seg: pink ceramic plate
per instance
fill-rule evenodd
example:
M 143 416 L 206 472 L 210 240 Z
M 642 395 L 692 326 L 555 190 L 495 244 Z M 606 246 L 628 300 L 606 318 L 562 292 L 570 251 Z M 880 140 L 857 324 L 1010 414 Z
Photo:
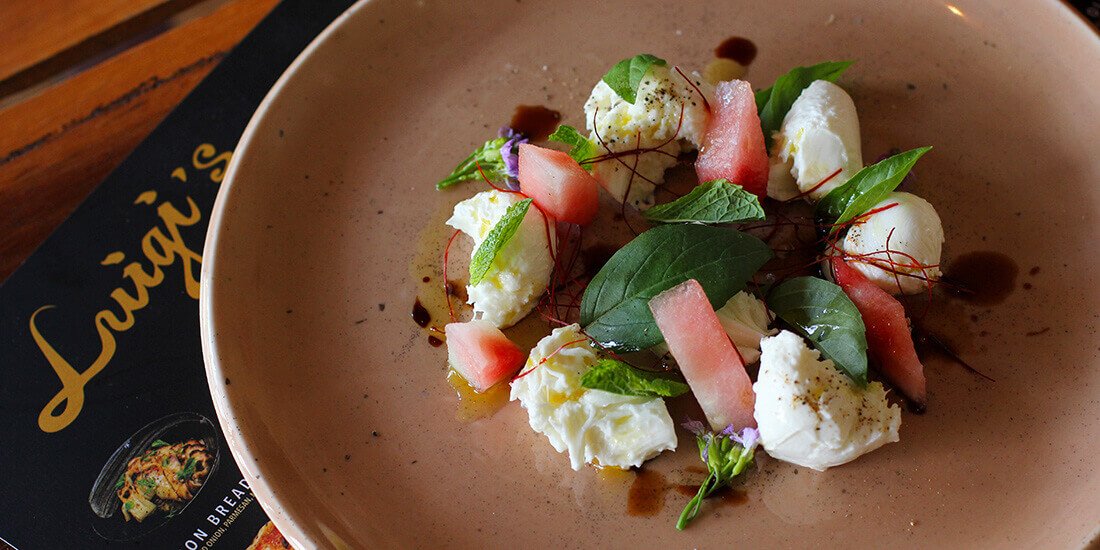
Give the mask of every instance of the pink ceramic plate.
M 211 389 L 231 450 L 276 523 L 297 545 L 345 547 L 449 546 L 581 547 L 702 546 L 1081 547 L 1095 539 L 1100 519 L 1100 356 L 1096 244 L 1100 239 L 1100 38 L 1074 14 L 1053 0 L 869 3 L 856 0 L 752 2 L 424 1 L 361 2 L 323 34 L 279 81 L 248 126 L 218 198 L 206 250 L 201 299 L 204 344 Z M 936 146 L 921 162 L 915 191 L 936 204 L 946 225 L 948 260 L 977 249 L 1005 252 L 1020 266 L 1013 293 L 997 307 L 946 301 L 925 322 L 954 341 L 968 361 L 997 380 L 983 380 L 941 358 L 927 361 L 930 408 L 924 416 L 905 414 L 901 442 L 822 474 L 763 458 L 743 483 L 748 501 L 737 507 L 712 504 L 685 533 L 672 527 L 686 499 L 674 486 L 699 481 L 691 440 L 646 466 L 663 480 L 636 482 L 634 473 L 573 472 L 542 436 L 531 431 L 519 406 L 464 408 L 445 379 L 445 349 L 432 347 L 409 313 L 418 295 L 439 322 L 439 256 L 446 233 L 442 221 L 452 205 L 479 185 L 440 194 L 431 185 L 509 118 L 515 104 L 546 104 L 578 127 L 586 94 L 611 63 L 645 50 L 687 67 L 703 67 L 722 38 L 748 36 L 760 51 L 746 78 L 761 87 L 792 66 L 852 57 L 858 62 L 841 80 L 858 105 L 866 159 L 895 147 Z M 653 490 L 647 516 L 626 514 L 630 486 Z

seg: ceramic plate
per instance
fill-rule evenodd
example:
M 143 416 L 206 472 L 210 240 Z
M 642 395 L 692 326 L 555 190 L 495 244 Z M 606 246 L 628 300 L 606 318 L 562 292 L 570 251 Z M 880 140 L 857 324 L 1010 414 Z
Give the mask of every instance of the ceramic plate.
M 1012 546 L 1073 547 L 1089 544 L 1100 526 L 1100 359 L 1096 243 L 1100 241 L 1100 38 L 1076 15 L 1055 1 L 873 3 L 854 0 L 753 2 L 559 1 L 406 2 L 377 0 L 358 4 L 323 34 L 279 81 L 248 126 L 218 198 L 206 247 L 201 300 L 204 345 L 211 390 L 232 452 L 280 530 L 301 547 L 503 546 L 618 547 L 838 546 L 945 547 Z M 446 381 L 445 348 L 433 347 L 409 314 L 419 296 L 439 327 L 442 323 L 440 258 L 447 232 L 442 223 L 453 204 L 480 187 L 475 183 L 451 192 L 435 192 L 432 184 L 509 119 L 516 104 L 542 104 L 563 112 L 565 123 L 582 126 L 581 107 L 595 81 L 617 60 L 646 50 L 686 67 L 703 67 L 719 42 L 732 35 L 748 37 L 760 50 L 746 77 L 760 88 L 791 67 L 831 59 L 857 59 L 842 80 L 858 107 L 867 160 L 893 149 L 933 144 L 911 189 L 936 205 L 945 223 L 947 261 L 977 250 L 1007 254 L 1019 269 L 1005 302 L 987 307 L 947 300 L 923 321 L 950 340 L 973 366 L 996 380 L 987 381 L 938 356 L 926 360 L 930 405 L 925 415 L 904 414 L 901 442 L 821 474 L 764 458 L 742 484 L 746 501 L 734 507 L 713 503 L 685 533 L 674 530 L 674 519 L 687 500 L 676 485 L 699 482 L 692 441 L 682 433 L 679 450 L 646 464 L 663 482 L 637 482 L 636 474 L 569 470 L 568 460 L 528 427 L 526 413 L 517 404 L 468 406 Z M 648 508 L 627 514 L 630 487 L 651 491 Z

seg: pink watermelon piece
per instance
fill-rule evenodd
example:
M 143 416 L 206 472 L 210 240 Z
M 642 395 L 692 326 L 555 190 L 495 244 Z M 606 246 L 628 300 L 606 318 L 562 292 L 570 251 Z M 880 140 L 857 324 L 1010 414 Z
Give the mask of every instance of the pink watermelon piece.
M 599 184 L 596 179 L 565 152 L 548 149 L 529 144 L 520 144 L 518 156 L 518 177 L 521 192 L 532 199 L 541 211 L 560 221 L 585 225 L 591 222 L 597 214 L 599 202 Z
M 899 301 L 870 281 L 858 270 L 848 265 L 842 258 L 832 257 L 831 264 L 835 280 L 859 310 L 865 324 L 869 353 L 888 380 L 918 406 L 923 407 L 926 402 L 926 380 L 923 367 L 916 352 L 903 306 Z
M 739 185 L 763 199 L 766 195 L 769 170 L 768 155 L 752 89 L 748 82 L 739 80 L 718 83 L 715 90 L 715 100 L 711 105 L 711 111 L 695 166 L 700 183 L 722 178 Z
M 650 299 L 649 306 L 657 325 L 680 369 L 713 429 L 720 430 L 732 425 L 737 429 L 757 426 L 753 415 L 755 399 L 751 381 L 745 369 L 743 361 L 721 324 L 700 284 L 693 278 Z
M 511 341 L 492 323 L 482 320 L 472 320 L 467 322 L 446 324 L 445 329 L 448 352 L 448 360 L 451 367 L 462 376 L 475 391 L 484 392 L 499 382 L 510 379 L 525 363 L 526 356 L 518 346 Z

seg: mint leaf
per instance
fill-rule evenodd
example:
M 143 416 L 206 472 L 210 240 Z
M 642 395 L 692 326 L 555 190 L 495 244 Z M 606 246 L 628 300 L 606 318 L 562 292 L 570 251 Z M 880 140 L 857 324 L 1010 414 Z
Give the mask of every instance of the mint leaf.
M 640 54 L 633 57 L 622 60 L 612 67 L 604 76 L 602 80 L 627 102 L 633 104 L 636 100 L 637 91 L 644 76 L 653 65 L 665 66 L 668 62 L 650 54 Z
M 704 499 L 725 486 L 752 464 L 755 449 L 759 440 L 759 434 L 754 428 L 746 428 L 738 435 L 731 425 L 718 434 L 703 430 L 701 423 L 689 422 L 684 425 L 695 432 L 700 457 L 708 469 L 708 476 L 700 486 L 698 492 L 685 507 L 678 520 L 676 528 L 681 531 L 698 515 Z
M 694 224 L 658 226 L 642 233 L 615 253 L 591 281 L 583 294 L 580 312 L 580 321 L 586 333 L 606 348 L 616 351 L 633 351 L 650 347 L 663 341 L 648 306 L 649 300 L 658 294 L 689 279 L 696 279 L 704 289 L 714 308 L 720 307 L 732 296 L 742 289 L 754 273 L 774 255 L 768 246 L 757 238 L 733 229 Z
M 501 148 L 509 139 L 502 137 L 487 141 L 464 160 L 444 179 L 435 184 L 438 191 L 466 181 L 474 180 L 479 178 L 478 165 L 490 179 L 500 179 L 505 171 L 505 165 L 500 153 Z
M 668 203 L 658 205 L 646 210 L 644 214 L 648 220 L 665 223 L 682 223 L 689 222 L 712 223 L 732 223 L 764 219 L 765 215 L 757 197 L 725 179 L 717 179 L 699 185 L 686 195 Z
M 859 311 L 839 286 L 819 278 L 806 276 L 787 280 L 776 286 L 767 296 L 767 306 L 780 318 L 813 343 L 818 350 L 861 387 L 867 385 L 867 344 L 864 323 Z
M 660 377 L 656 374 L 636 369 L 621 361 L 610 359 L 602 359 L 582 375 L 581 382 L 582 387 L 600 390 L 622 395 L 648 397 L 675 397 L 683 394 L 690 390 L 689 385 L 676 381 Z
M 525 199 L 509 206 L 502 218 L 496 223 L 474 253 L 470 265 L 470 285 L 477 285 L 489 271 L 497 254 L 515 234 L 519 227 L 532 203 L 532 199 Z
M 597 156 L 597 145 L 573 127 L 568 125 L 559 125 L 557 129 L 547 139 L 568 145 L 572 148 L 567 153 L 584 168 L 589 169 L 592 163 L 592 159 Z
M 815 214 L 817 218 L 834 224 L 832 230 L 836 231 L 844 224 L 869 210 L 893 192 L 913 167 L 919 158 L 933 147 L 921 147 L 892 156 L 872 165 L 863 168 L 844 184 L 834 189 L 823 198 L 816 207 Z
M 150 444 L 150 448 L 156 448 L 169 445 L 170 444 L 160 439 L 156 439 Z
M 854 61 L 840 61 L 838 62 L 826 62 L 807 67 L 796 67 L 778 78 L 772 86 L 756 93 L 755 97 L 767 148 L 771 150 L 773 133 L 779 130 L 786 115 L 795 101 L 804 89 L 816 80 L 827 80 L 833 83 Z
M 121 474 L 120 474 L 119 478 L 116 483 L 115 485 L 115 489 L 117 490 L 122 488 L 125 484 L 125 473 Z

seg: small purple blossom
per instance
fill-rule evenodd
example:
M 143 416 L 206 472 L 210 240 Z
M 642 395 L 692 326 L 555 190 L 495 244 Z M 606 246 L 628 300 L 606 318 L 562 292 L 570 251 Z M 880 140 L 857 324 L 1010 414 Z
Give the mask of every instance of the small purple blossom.
M 705 425 L 700 421 L 687 418 L 681 425 L 686 429 L 693 433 L 694 435 L 699 436 L 703 435 L 706 431 Z
M 521 133 L 516 132 L 508 126 L 503 126 L 498 132 L 499 137 L 508 139 L 500 148 L 500 154 L 504 164 L 504 173 L 509 179 L 509 186 L 511 187 L 518 176 L 518 145 L 522 143 L 528 143 L 527 137 Z
M 752 450 L 759 442 L 759 431 L 750 427 L 745 427 L 739 435 L 735 431 L 727 435 L 745 449 Z M 732 430 L 732 425 L 727 428 L 727 430 Z M 726 433 L 725 429 L 722 433 Z

